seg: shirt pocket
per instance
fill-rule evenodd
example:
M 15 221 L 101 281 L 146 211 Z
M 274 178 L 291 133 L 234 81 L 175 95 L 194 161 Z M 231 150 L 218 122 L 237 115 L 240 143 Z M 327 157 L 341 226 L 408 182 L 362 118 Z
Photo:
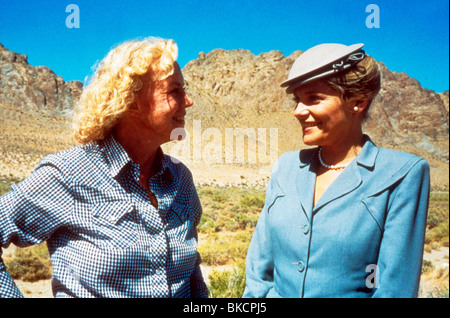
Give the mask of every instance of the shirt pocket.
M 168 229 L 177 233 L 177 237 L 187 240 L 195 238 L 196 234 L 196 230 L 193 225 L 194 224 L 191 218 L 192 214 L 192 208 L 189 202 L 184 203 L 182 202 L 174 201 L 171 206 L 170 211 L 168 217 Z
M 113 201 L 93 205 L 92 215 L 94 234 L 96 240 L 95 244 L 101 248 L 126 248 L 136 244 L 136 241 L 138 237 L 138 228 L 139 222 L 136 211 L 130 202 L 122 201 Z
M 174 201 L 171 206 L 170 211 L 171 211 L 170 216 L 173 220 L 174 223 L 178 223 L 181 224 L 189 220 L 190 218 L 191 213 L 190 212 L 191 208 L 189 202 L 184 202 L 186 203 L 175 201 Z

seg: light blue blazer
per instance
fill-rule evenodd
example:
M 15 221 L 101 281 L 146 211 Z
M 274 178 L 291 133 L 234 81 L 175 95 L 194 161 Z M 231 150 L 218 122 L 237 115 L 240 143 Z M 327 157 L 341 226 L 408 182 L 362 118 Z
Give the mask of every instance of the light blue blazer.
M 330 186 L 314 207 L 313 201 L 317 164 L 317 148 L 290 152 L 281 156 L 275 165 L 267 188 L 265 205 L 257 225 L 248 251 L 246 267 L 246 286 L 243 297 L 321 297 L 417 297 L 421 270 L 429 194 L 429 167 L 426 161 L 414 155 L 377 147 L 368 138 L 361 152 Z

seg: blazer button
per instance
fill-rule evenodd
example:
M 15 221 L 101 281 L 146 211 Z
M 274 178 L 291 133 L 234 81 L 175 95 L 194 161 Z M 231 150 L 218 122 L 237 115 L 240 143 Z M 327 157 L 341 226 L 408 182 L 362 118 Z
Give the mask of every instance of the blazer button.
M 303 229 L 303 232 L 305 235 L 309 233 L 309 226 L 310 225 L 306 224 Z
M 299 227 L 303 232 L 305 235 L 309 233 L 309 225 L 307 224 L 304 225 Z
M 297 267 L 299 272 L 303 272 L 305 269 L 305 265 L 303 261 L 299 261 L 297 264 Z

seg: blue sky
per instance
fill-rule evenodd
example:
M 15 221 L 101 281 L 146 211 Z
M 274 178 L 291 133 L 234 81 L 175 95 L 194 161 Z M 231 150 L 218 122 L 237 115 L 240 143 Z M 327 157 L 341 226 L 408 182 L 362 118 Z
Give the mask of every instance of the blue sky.
M 240 0 L 176 1 L 158 0 L 141 1 L 133 0 L 122 1 L 70 0 L 0 0 L 0 42 L 8 49 L 28 56 L 28 61 L 32 66 L 46 65 L 66 80 L 82 80 L 92 73 L 92 66 L 114 46 L 129 39 L 150 36 L 156 36 L 175 39 L 179 47 L 179 62 L 182 67 L 202 51 L 207 53 L 214 49 L 248 49 L 256 55 L 273 50 L 281 50 L 286 57 L 296 50 L 305 50 L 317 44 L 328 42 L 348 44 L 365 43 L 365 50 L 379 61 L 383 61 L 390 70 L 406 73 L 417 80 L 426 88 L 441 92 L 449 89 L 449 0 L 414 1 L 386 0 Z M 76 4 L 80 11 L 80 28 L 66 28 L 67 9 L 68 4 Z M 374 12 L 365 12 L 368 4 L 376 4 L 379 9 L 380 28 L 367 28 L 365 19 Z

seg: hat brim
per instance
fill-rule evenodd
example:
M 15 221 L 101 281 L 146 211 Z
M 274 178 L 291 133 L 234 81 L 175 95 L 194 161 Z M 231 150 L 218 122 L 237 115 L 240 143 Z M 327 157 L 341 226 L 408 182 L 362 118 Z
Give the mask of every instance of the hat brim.
M 332 67 L 336 62 L 340 62 L 349 57 L 350 55 L 360 51 L 364 44 L 358 43 L 347 47 L 345 51 L 341 52 L 340 56 L 329 60 L 324 62 L 320 68 L 311 67 L 311 69 L 307 70 L 300 74 L 294 76 L 284 81 L 279 85 L 282 87 L 287 87 L 287 93 L 291 93 L 296 88 L 302 85 L 310 82 L 316 80 L 332 76 L 337 74 L 343 72 L 351 67 L 357 63 L 343 64 L 338 70 Z

